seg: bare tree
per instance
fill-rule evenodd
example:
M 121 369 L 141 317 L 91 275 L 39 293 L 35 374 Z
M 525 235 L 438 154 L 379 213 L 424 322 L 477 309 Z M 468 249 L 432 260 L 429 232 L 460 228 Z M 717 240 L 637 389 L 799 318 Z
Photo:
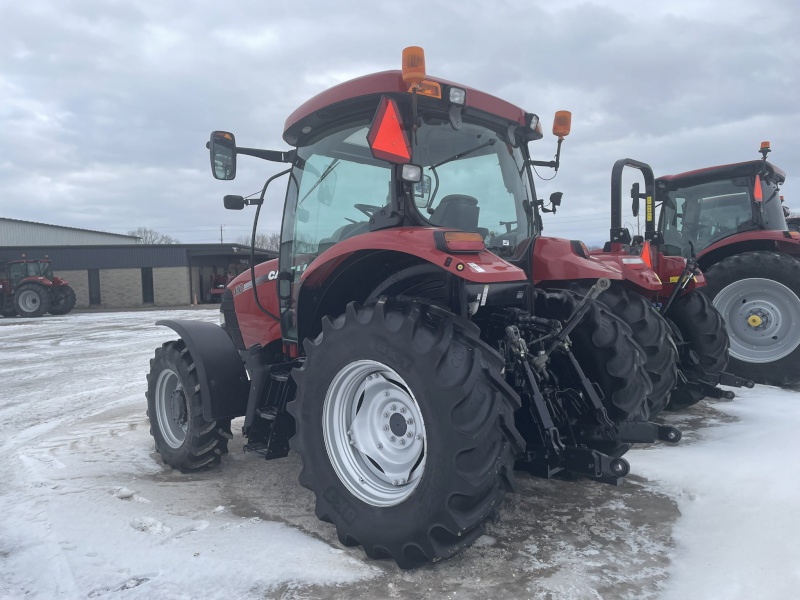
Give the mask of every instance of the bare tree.
M 269 234 L 263 233 L 256 233 L 256 248 L 268 250 L 279 251 L 280 241 L 280 234 L 276 233 Z M 236 238 L 236 243 L 247 246 L 251 246 L 251 237 L 244 235 Z
M 143 227 L 139 227 L 135 230 L 128 231 L 128 235 L 135 236 L 140 238 L 139 243 L 144 244 L 176 244 L 181 242 L 179 240 L 170 236 L 149 228 Z

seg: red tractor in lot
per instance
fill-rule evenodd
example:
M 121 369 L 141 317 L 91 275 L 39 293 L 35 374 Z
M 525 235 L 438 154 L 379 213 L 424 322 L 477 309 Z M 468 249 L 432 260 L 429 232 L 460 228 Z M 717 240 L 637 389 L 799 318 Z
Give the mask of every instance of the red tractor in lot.
M 69 286 L 67 281 L 53 275 L 50 259 L 31 259 L 23 258 L 18 260 L 11 260 L 0 263 L 0 315 L 7 317 L 18 315 L 24 317 L 39 317 L 46 313 L 57 315 L 67 314 L 74 308 L 76 301 L 74 290 Z
M 295 450 L 304 461 L 299 483 L 315 492 L 317 517 L 334 524 L 343 545 L 361 545 L 370 558 L 392 558 L 404 569 L 451 556 L 472 544 L 497 515 L 505 493 L 514 489 L 515 469 L 548 478 L 562 471 L 616 484 L 630 469 L 622 455 L 635 443 L 678 442 L 681 431 L 649 421 L 652 381 L 644 367 L 646 358 L 628 326 L 596 297 L 624 277 L 620 268 L 589 256 L 581 242 L 540 236 L 532 165 L 527 143 L 543 138 L 539 117 L 487 93 L 425 74 L 422 49 L 410 48 L 403 53 L 403 70 L 377 73 L 340 84 L 307 101 L 288 117 L 282 137 L 293 149 L 278 151 L 240 147 L 230 132 L 213 131 L 209 144 L 212 173 L 219 180 L 233 180 L 240 155 L 287 164 L 287 169 L 268 179 L 258 199 L 225 196 L 227 209 L 256 205 L 253 239 L 268 185 L 288 175 L 279 258 L 252 267 L 227 286 L 221 305 L 222 327 L 195 321 L 159 321 L 181 337 L 156 349 L 148 377 L 148 412 L 157 449 L 165 463 L 186 472 L 218 464 L 231 438 L 231 418 L 244 417 L 245 449 L 273 459 Z M 552 128 L 560 143 L 569 132 L 569 113 L 559 112 Z M 581 294 L 556 288 L 558 282 L 581 282 Z M 534 282 L 553 282 L 550 290 Z
M 765 159 L 770 151 L 769 141 L 761 144 L 762 159 L 702 169 L 676 175 L 659 177 L 656 181 L 655 202 L 662 204 L 658 229 L 652 228 L 645 236 L 658 241 L 664 254 L 687 257 L 695 261 L 705 274 L 707 285 L 702 289 L 723 316 L 730 339 L 730 370 L 762 384 L 791 385 L 800 382 L 800 233 L 788 229 L 779 190 L 786 177 L 783 171 Z
M 652 273 L 649 279 L 629 277 L 599 297 L 624 319 L 632 304 L 641 307 L 637 310 L 642 316 L 640 324 L 626 318 L 634 332 L 634 337 L 647 352 L 652 368 L 648 367 L 656 391 L 660 386 L 671 391 L 667 408 L 678 409 L 691 405 L 706 396 L 734 398 L 733 392 L 719 389 L 718 384 L 753 387 L 753 382 L 724 372 L 728 359 L 729 340 L 722 316 L 701 291 L 706 284 L 705 277 L 694 259 L 666 255 L 661 237 L 655 234 L 655 179 L 651 166 L 629 158 L 616 161 L 611 174 L 611 219 L 610 240 L 603 249 L 591 252 L 594 258 L 619 265 L 626 273 L 632 269 Z M 629 230 L 622 226 L 622 177 L 626 168 L 639 170 L 644 180 L 644 192 L 636 182 L 631 189 L 634 216 L 638 216 L 640 200 L 645 200 L 645 236 L 632 236 Z M 657 345 L 659 328 L 666 328 L 673 343 Z M 678 369 L 674 380 L 666 367 L 672 358 Z

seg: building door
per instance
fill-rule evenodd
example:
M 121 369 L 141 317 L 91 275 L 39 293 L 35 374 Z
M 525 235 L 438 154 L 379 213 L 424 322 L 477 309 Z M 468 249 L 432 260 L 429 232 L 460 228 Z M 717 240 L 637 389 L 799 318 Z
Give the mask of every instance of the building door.
M 88 276 L 89 298 L 89 305 L 101 305 L 101 297 L 100 278 L 99 269 L 88 269 Z
M 145 267 L 141 269 L 142 293 L 142 300 L 143 304 L 153 304 L 154 300 L 153 267 Z

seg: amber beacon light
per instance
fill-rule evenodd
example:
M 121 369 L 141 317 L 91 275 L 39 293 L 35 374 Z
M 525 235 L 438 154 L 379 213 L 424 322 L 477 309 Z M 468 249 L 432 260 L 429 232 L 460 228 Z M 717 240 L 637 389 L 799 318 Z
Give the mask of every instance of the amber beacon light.
M 404 82 L 411 87 L 417 87 L 424 79 L 426 74 L 425 69 L 425 62 L 424 51 L 421 47 L 415 46 L 411 46 L 404 49 L 402 53 L 402 77 Z

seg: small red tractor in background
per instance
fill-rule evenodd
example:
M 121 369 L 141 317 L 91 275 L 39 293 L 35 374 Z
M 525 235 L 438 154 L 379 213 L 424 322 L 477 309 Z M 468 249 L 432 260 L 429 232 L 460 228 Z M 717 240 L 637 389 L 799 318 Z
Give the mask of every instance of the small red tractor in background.
M 224 197 L 229 210 L 255 204 L 253 238 L 269 184 L 288 174 L 279 258 L 251 267 L 226 287 L 221 306 L 222 327 L 198 321 L 159 321 L 181 336 L 157 349 L 148 373 L 147 408 L 156 448 L 166 464 L 187 472 L 219 464 L 231 438 L 231 418 L 244 417 L 245 449 L 271 459 L 286 456 L 291 446 L 304 461 L 299 483 L 315 492 L 317 517 L 334 525 L 343 545 L 361 545 L 370 558 L 392 558 L 404 569 L 455 555 L 481 537 L 486 523 L 497 517 L 505 492 L 513 490 L 516 469 L 547 478 L 563 471 L 614 484 L 630 471 L 623 454 L 635 443 L 678 442 L 681 431 L 649 421 L 652 383 L 644 367 L 645 357 L 627 325 L 596 298 L 613 283 L 625 279 L 619 267 L 590 257 L 581 242 L 541 237 L 533 175 L 528 143 L 544 137 L 538 116 L 481 91 L 427 75 L 421 48 L 405 49 L 402 70 L 380 72 L 342 83 L 308 100 L 288 117 L 282 137 L 293 149 L 282 151 L 238 147 L 232 132 L 214 131 L 208 145 L 214 178 L 233 180 L 239 155 L 245 155 L 289 165 L 266 181 L 259 198 Z M 560 144 L 569 131 L 570 114 L 560 111 L 552 131 Z M 582 283 L 582 293 L 544 289 L 537 281 Z
M 770 147 L 769 142 L 763 142 L 760 149 L 762 159 L 701 169 L 677 175 L 659 177 L 656 181 L 655 202 L 662 204 L 658 228 L 649 228 L 644 237 L 657 241 L 664 255 L 683 256 L 695 261 L 705 275 L 707 285 L 701 289 L 723 316 L 730 339 L 730 371 L 763 384 L 790 385 L 800 382 L 800 232 L 789 230 L 779 192 L 786 173 L 766 160 Z
M 226 273 L 218 273 L 210 276 L 209 287 L 206 296 L 206 301 L 212 303 L 221 303 L 225 290 L 226 286 L 233 280 L 233 276 Z
M 74 290 L 69 286 L 67 281 L 53 275 L 50 259 L 23 259 L 6 261 L 0 264 L 0 315 L 7 317 L 18 315 L 24 317 L 39 317 L 46 313 L 57 315 L 67 314 L 74 308 L 76 301 Z

